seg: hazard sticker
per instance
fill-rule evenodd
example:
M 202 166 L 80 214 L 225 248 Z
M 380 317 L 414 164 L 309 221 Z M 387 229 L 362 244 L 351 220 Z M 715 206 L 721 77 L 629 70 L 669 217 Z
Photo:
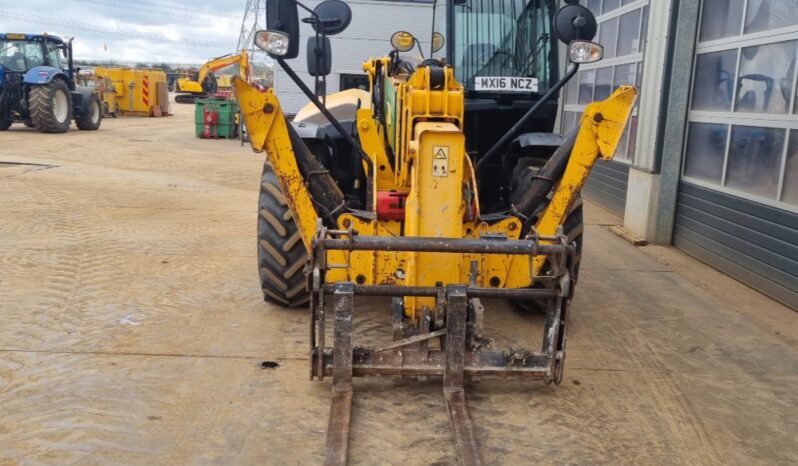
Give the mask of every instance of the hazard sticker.
M 433 146 L 433 158 L 432 175 L 439 177 L 447 177 L 449 174 L 449 146 Z

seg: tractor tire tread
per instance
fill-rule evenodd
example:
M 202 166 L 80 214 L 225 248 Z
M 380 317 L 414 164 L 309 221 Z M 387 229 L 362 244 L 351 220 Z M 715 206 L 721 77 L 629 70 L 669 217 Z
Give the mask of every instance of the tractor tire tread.
M 306 287 L 304 268 L 307 257 L 307 252 L 299 231 L 282 191 L 278 180 L 271 166 L 266 162 L 264 166 L 259 197 L 258 216 L 258 257 L 261 285 L 265 301 L 288 307 L 298 307 L 307 303 L 310 297 Z
M 102 104 L 96 95 L 90 95 L 90 105 L 97 105 L 98 115 L 97 121 L 92 121 L 92 116 L 91 111 L 84 111 L 84 114 L 77 118 L 76 119 L 76 126 L 81 130 L 88 130 L 90 131 L 99 129 L 103 118 Z
M 62 79 L 55 79 L 46 84 L 32 86 L 29 96 L 29 107 L 30 119 L 34 126 L 40 131 L 46 133 L 63 133 L 68 130 L 71 122 L 72 116 L 71 94 L 68 86 Z M 55 117 L 52 107 L 52 101 L 54 97 L 54 93 L 60 90 L 66 93 L 68 108 L 66 122 L 58 122 Z

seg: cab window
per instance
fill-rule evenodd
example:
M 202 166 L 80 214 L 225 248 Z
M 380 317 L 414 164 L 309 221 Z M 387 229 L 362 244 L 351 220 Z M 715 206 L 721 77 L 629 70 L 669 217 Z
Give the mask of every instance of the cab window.
M 61 63 L 62 63 L 60 49 L 54 44 L 47 43 L 47 47 L 48 65 L 57 68 L 62 68 Z

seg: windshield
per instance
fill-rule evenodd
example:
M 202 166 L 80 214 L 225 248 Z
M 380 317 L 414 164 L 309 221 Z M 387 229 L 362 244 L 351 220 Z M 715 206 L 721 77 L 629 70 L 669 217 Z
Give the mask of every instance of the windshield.
M 553 11 L 552 0 L 469 0 L 463 5 L 454 5 L 454 24 L 453 59 L 456 75 L 470 89 L 474 89 L 474 78 L 478 76 L 505 77 L 528 77 L 537 78 L 540 91 L 548 89 L 552 76 L 550 53 L 552 48 L 551 27 Z
M 45 65 L 44 59 L 42 51 L 42 43 L 38 41 L 22 40 L 14 40 L 0 39 L 0 63 L 6 68 L 11 71 L 23 72 L 35 66 Z

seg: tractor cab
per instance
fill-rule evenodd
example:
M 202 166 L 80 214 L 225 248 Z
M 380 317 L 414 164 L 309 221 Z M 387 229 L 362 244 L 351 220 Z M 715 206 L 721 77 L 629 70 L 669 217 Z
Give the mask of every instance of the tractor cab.
M 7 33 L 9 34 L 0 34 L 0 65 L 5 73 L 26 73 L 34 68 L 46 67 L 64 71 L 71 76 L 71 46 L 59 37 L 48 35 L 20 34 Z

